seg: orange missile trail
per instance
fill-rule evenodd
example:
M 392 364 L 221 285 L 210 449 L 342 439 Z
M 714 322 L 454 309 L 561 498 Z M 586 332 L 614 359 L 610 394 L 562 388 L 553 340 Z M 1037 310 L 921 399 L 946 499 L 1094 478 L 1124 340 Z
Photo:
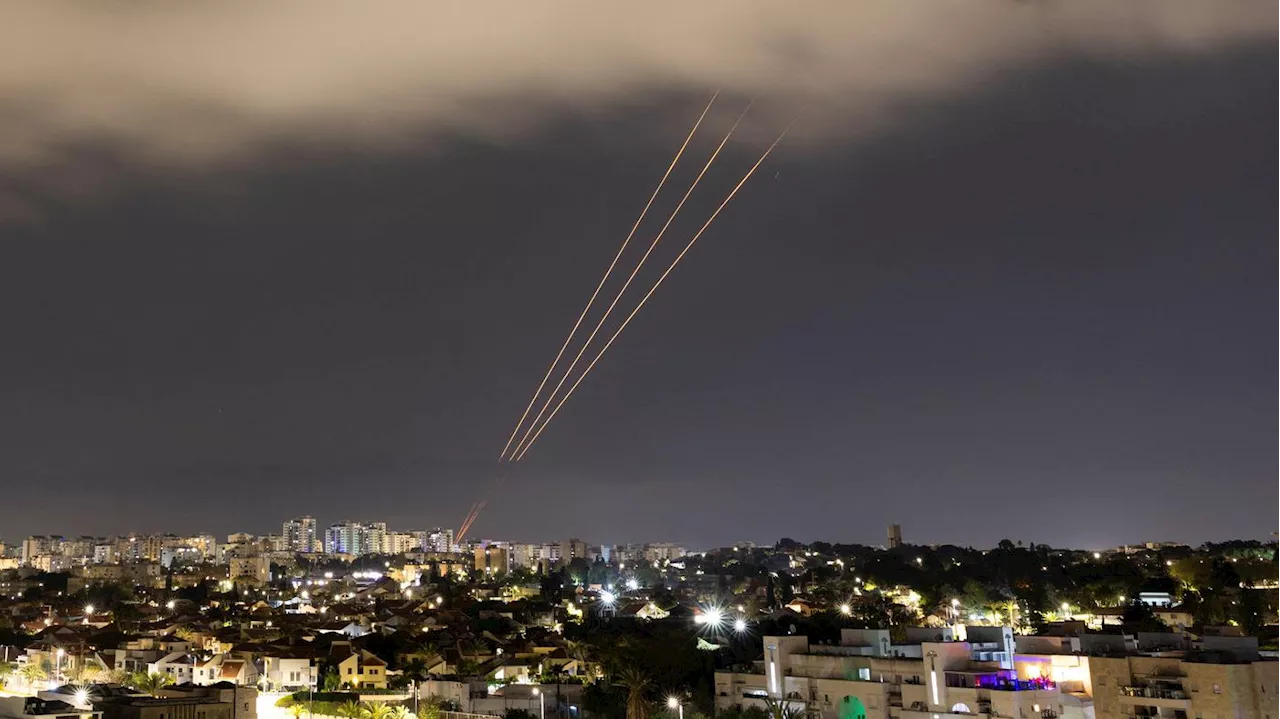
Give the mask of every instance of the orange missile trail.
M 621 245 L 548 369 L 530 400 L 509 438 L 500 455 L 499 461 L 506 460 L 508 451 L 563 355 L 603 287 L 654 201 L 718 96 L 720 90 L 716 90 L 684 140 L 630 231 Z
M 481 512 L 487 505 L 487 498 L 474 505 L 473 512 L 469 515 L 467 520 L 460 529 L 454 540 L 455 543 L 460 543 Z
M 727 143 L 751 107 L 749 103 L 723 138 L 653 240 L 627 279 L 593 329 L 528 428 L 513 452 L 516 462 L 524 454 L 522 447 L 526 449 L 534 430 L 556 397 L 614 309 L 695 189 Z
M 520 461 L 569 398 L 621 333 L 710 225 L 787 134 L 791 126 L 788 126 L 766 150 L 712 214 L 650 289 L 595 356 L 550 414 L 533 435 L 531 439 L 515 457 L 514 461 Z

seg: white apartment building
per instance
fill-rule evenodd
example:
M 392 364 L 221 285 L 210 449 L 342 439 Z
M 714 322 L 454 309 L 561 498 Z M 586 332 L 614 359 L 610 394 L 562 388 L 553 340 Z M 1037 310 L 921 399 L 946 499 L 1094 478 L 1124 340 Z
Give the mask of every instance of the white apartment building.
M 685 555 L 685 549 L 672 543 L 650 543 L 645 546 L 644 553 L 645 560 L 651 563 L 656 562 L 660 564 L 666 562 L 674 560 Z
M 950 641 L 951 630 L 908 629 L 908 643 L 892 644 L 887 630 L 842 630 L 839 645 L 811 644 L 805 636 L 763 637 L 763 658 L 751 673 L 716 672 L 716 709 L 763 704 L 767 697 L 787 702 L 815 719 L 1192 719 L 1276 719 L 1278 699 L 1277 662 L 1260 660 L 1255 639 L 1242 637 L 1205 637 L 1193 644 L 1182 634 L 1124 636 L 1087 634 L 1076 637 L 1018 637 L 1016 644 L 1009 628 L 966 627 L 966 641 Z
M 1066 701 L 1056 685 L 1048 679 L 1019 679 L 1013 657 L 1013 636 L 1010 628 L 970 628 L 970 641 L 949 641 L 950 630 L 923 629 L 911 631 L 906 644 L 892 644 L 888 630 L 842 630 L 839 645 L 812 645 L 805 636 L 763 637 L 764 658 L 754 673 L 716 672 L 716 710 L 735 706 L 762 706 L 766 697 L 788 702 L 816 719 L 967 719 L 977 716 L 1021 719 L 1065 717 L 1092 719 L 1074 699 Z
M 317 538 L 317 520 L 313 517 L 308 515 L 291 519 L 283 523 L 282 530 L 282 535 L 284 539 L 284 550 L 297 553 L 309 553 L 313 551 Z

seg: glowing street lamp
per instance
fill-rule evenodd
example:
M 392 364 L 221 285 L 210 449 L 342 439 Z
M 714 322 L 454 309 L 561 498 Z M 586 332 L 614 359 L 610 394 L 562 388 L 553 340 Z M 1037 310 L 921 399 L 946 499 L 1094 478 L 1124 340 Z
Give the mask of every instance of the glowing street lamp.
M 744 633 L 747 629 L 747 624 L 746 620 L 742 618 L 739 618 L 734 620 L 733 627 L 734 631 L 740 634 Z
M 1071 619 L 1070 608 L 1069 604 L 1066 602 L 1062 602 L 1061 608 L 1063 612 L 1066 619 L 1069 620 Z
M 676 696 L 670 696 L 667 700 L 667 706 L 671 709 L 678 710 L 678 719 L 683 719 L 683 705 Z
M 601 602 L 606 606 L 612 606 L 615 602 L 617 597 L 612 591 L 606 590 L 600 593 L 599 597 Z
M 539 698 L 540 715 L 540 719 L 545 719 L 545 696 L 540 689 L 540 688 L 536 687 L 532 689 L 532 693 Z
M 839 611 L 842 615 L 849 616 L 851 615 L 852 611 L 851 605 L 847 603 L 843 603 L 838 606 Z
M 176 600 L 169 600 L 166 604 L 166 608 L 171 611 L 176 608 Z

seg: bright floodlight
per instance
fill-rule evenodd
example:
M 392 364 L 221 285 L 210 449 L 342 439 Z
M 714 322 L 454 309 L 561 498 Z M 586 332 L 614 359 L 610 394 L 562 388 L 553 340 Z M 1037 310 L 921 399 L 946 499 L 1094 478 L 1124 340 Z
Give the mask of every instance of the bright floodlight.
M 952 606 L 954 607 L 959 605 L 960 603 L 958 599 L 954 598 L 951 601 Z
M 75 700 L 78 705 L 86 705 L 88 702 L 88 691 L 84 689 L 80 689 L 76 691 L 74 696 Z
M 705 609 L 704 613 L 699 617 L 701 623 L 715 628 L 721 627 L 724 620 L 724 616 L 722 610 L 716 607 L 710 607 Z
M 1094 552 L 1093 554 L 1093 558 L 1096 559 L 1100 559 L 1101 557 L 1101 553 L 1099 552 Z
M 90 604 L 86 604 L 84 608 L 85 615 L 91 615 L 94 611 L 94 605 Z
M 626 580 L 626 586 L 628 590 L 634 591 L 639 589 L 639 584 L 638 580 L 634 578 L 629 578 L 631 579 Z
M 734 621 L 733 626 L 734 631 L 738 633 L 742 633 L 746 631 L 747 627 L 747 623 L 745 619 L 739 618 Z
M 171 600 L 166 603 L 166 605 L 167 609 L 172 610 L 176 607 L 176 601 L 172 600 Z
M 607 605 L 611 605 L 615 602 L 616 596 L 613 592 L 605 590 L 600 593 L 600 600 L 603 604 Z
M 1069 605 L 1067 602 L 1063 602 L 1061 606 L 1064 612 L 1069 610 Z
M 540 695 L 540 690 L 537 686 L 532 689 L 532 693 L 535 697 L 536 696 Z
M 673 696 L 667 697 L 667 707 L 674 709 L 678 708 L 680 704 L 678 699 Z
M 840 613 L 847 616 L 851 614 L 851 607 L 848 603 L 844 603 L 838 606 Z

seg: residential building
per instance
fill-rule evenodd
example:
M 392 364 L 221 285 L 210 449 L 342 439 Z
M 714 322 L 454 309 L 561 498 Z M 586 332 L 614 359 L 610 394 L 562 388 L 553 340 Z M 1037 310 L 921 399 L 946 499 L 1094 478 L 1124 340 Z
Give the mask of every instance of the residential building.
M 37 558 L 50 556 L 61 543 L 63 537 L 46 535 L 34 535 L 26 538 L 23 542 L 21 548 L 21 559 L 23 565 L 34 566 Z
M 586 543 L 576 538 L 571 538 L 561 542 L 559 546 L 559 554 L 557 561 L 568 563 L 577 558 L 587 559 L 588 555 L 588 549 Z
M 268 687 L 275 691 L 296 691 L 315 685 L 319 677 L 314 654 L 303 648 L 282 648 L 266 653 L 262 656 L 263 666 L 263 677 Z
M 270 579 L 270 561 L 266 556 L 256 555 L 257 556 L 234 557 L 229 560 L 229 578 L 234 582 L 246 582 L 259 585 L 266 584 Z
M 232 719 L 235 707 L 232 703 L 219 701 L 211 697 L 150 697 L 130 696 L 113 698 L 99 702 L 96 706 L 101 709 L 103 719 Z
M 325 552 L 358 556 L 374 553 L 385 553 L 387 549 L 386 542 L 386 524 L 381 522 L 366 523 L 346 521 L 330 525 L 325 534 Z
M 685 550 L 677 545 L 670 543 L 650 543 L 645 546 L 644 555 L 645 560 L 651 563 L 657 562 L 659 564 L 672 561 L 685 555 Z
M 177 685 L 194 682 L 198 660 L 196 656 L 185 651 L 180 651 L 169 653 L 149 664 L 147 669 L 147 673 L 161 674 L 169 676 L 173 684 Z
M 478 547 L 474 550 L 475 570 L 488 575 L 498 575 L 510 573 L 512 567 L 511 554 L 510 548 L 496 544 L 491 544 L 487 546 Z
M 349 642 L 334 642 L 330 649 L 329 664 L 335 667 L 342 683 L 354 689 L 385 689 L 387 685 L 387 663 L 366 650 L 353 649 Z
M 424 551 L 432 551 L 445 553 L 454 551 L 454 533 L 452 529 L 447 529 L 437 528 L 427 533 L 426 541 L 422 547 Z
M 387 553 L 398 555 L 405 554 L 422 550 L 425 532 L 387 532 Z
M 284 539 L 284 548 L 288 551 L 299 553 L 311 553 L 317 541 L 317 522 L 314 517 L 306 515 L 283 522 L 282 535 Z
M 763 706 L 766 697 L 790 704 L 793 709 L 818 719 L 953 719 L 960 716 L 982 715 L 1007 717 L 1064 716 L 1063 699 L 1056 685 L 1047 680 L 1018 680 L 1016 675 L 1011 628 L 971 628 L 981 641 L 950 641 L 951 629 L 908 629 L 907 643 L 893 645 L 887 630 L 842 629 L 840 645 L 813 645 L 803 636 L 763 637 L 764 660 L 759 673 L 716 672 L 716 709 L 721 710 L 736 706 Z

